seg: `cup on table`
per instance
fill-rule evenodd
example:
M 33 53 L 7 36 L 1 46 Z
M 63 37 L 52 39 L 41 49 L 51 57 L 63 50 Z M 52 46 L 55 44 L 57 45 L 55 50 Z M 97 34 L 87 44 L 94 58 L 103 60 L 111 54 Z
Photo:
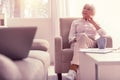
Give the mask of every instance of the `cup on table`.
M 97 44 L 99 49 L 105 49 L 106 48 L 107 40 L 105 37 L 99 37 L 101 38 L 97 39 Z

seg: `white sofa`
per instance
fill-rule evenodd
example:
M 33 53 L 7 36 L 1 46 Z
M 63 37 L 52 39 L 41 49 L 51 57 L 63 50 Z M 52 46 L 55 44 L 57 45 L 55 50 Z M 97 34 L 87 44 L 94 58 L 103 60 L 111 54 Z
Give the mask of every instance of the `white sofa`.
M 50 64 L 50 58 L 48 50 L 49 46 L 49 43 L 45 40 L 39 39 L 35 39 L 33 42 L 31 49 L 27 58 L 20 60 L 13 60 L 7 57 L 2 54 L 0 54 L 0 80 L 47 80 L 48 74 L 48 68 Z

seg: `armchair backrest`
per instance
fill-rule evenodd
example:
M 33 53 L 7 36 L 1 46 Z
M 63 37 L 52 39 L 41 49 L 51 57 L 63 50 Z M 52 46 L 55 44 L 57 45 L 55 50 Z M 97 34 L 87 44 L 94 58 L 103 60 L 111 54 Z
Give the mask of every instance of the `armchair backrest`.
M 62 43 L 63 41 L 62 45 L 63 43 L 63 49 L 68 48 L 70 48 L 70 46 L 68 38 L 71 25 L 73 20 L 78 19 L 76 18 L 60 18 L 60 35 L 62 38 Z

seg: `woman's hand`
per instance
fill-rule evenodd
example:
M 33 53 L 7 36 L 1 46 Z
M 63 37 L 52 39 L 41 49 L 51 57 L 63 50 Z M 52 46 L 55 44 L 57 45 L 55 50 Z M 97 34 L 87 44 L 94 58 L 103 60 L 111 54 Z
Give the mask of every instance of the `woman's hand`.
M 99 25 L 94 21 L 92 17 L 88 17 L 88 19 L 87 19 L 90 23 L 94 25 L 97 30 L 100 29 Z
M 70 43 L 71 44 L 76 42 L 77 41 L 75 37 Z
M 87 20 L 92 24 L 96 23 L 95 22 L 92 17 L 88 17 Z

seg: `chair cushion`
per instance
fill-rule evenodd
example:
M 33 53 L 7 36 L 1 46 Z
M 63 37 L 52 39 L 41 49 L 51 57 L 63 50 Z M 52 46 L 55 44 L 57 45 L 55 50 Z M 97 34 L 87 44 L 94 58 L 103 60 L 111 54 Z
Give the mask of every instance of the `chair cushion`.
M 45 51 L 35 50 L 30 50 L 30 52 L 28 58 L 21 60 L 23 61 L 19 60 L 15 61 L 16 66 L 18 67 L 21 73 L 22 77 L 22 79 L 20 80 L 46 80 L 48 72 L 47 74 L 47 72 L 48 66 L 49 68 L 50 62 L 49 53 Z
M 29 56 L 27 56 L 38 60 L 39 60 L 43 63 L 46 68 L 48 68 L 50 65 L 50 54 L 48 52 L 37 50 L 30 50 Z

